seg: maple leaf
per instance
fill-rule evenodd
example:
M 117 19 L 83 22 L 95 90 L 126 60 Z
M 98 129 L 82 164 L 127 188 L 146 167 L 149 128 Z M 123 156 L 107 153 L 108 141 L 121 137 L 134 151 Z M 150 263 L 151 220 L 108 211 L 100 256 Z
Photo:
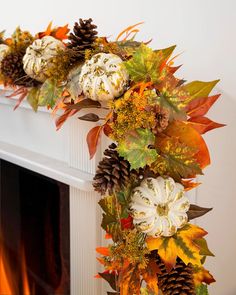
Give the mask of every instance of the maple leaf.
M 137 266 L 133 266 L 132 263 L 125 268 L 123 268 L 119 275 L 119 279 L 120 295 L 137 294 L 137 295 L 140 294 L 140 271 Z
M 146 269 L 142 272 L 142 276 L 144 280 L 146 283 L 147 289 L 149 292 L 153 292 L 154 294 L 158 294 L 158 289 L 159 291 L 158 284 L 158 278 L 157 274 L 160 273 L 160 270 L 157 265 L 156 262 L 151 260 L 148 265 Z
M 104 211 L 101 225 L 104 230 L 108 233 L 111 234 L 113 241 L 117 241 L 121 235 L 121 225 L 119 215 L 120 214 L 119 205 L 117 204 L 116 197 L 114 196 L 109 196 L 102 198 L 99 202 L 99 204 L 103 210 Z
M 169 112 L 170 120 L 185 120 L 187 119 L 186 110 L 186 106 L 188 95 L 188 94 L 185 90 L 180 84 L 179 86 L 180 80 L 175 78 L 172 74 L 166 76 L 164 80 L 157 86 L 158 95 L 156 99 L 156 100 L 160 106 L 168 110 Z
M 131 169 L 136 169 L 141 168 L 152 163 L 156 160 L 157 154 L 156 150 L 150 147 L 155 143 L 155 137 L 153 133 L 148 129 L 139 128 L 128 132 L 124 140 L 121 141 L 117 149 L 119 155 L 123 157 L 128 160 L 131 166 Z
M 193 275 L 194 283 L 197 287 L 198 286 L 202 285 L 202 283 L 210 284 L 215 282 L 215 280 L 213 276 L 212 276 L 210 272 L 203 267 L 195 267 L 194 270 Z
M 162 74 L 160 69 L 163 63 L 166 59 L 166 51 L 164 55 L 162 50 L 158 51 L 154 51 L 143 43 L 140 46 L 133 55 L 133 57 L 124 63 L 125 66 L 131 78 L 134 82 L 143 82 L 148 81 L 157 82 L 160 78 Z
M 186 265 L 190 263 L 193 265 L 202 266 L 201 261 L 202 257 L 200 253 L 201 248 L 195 241 L 201 238 L 207 234 L 207 232 L 201 228 L 195 225 L 191 224 L 186 224 L 183 228 L 178 230 L 174 236 L 168 237 L 153 238 L 151 237 L 147 239 L 147 246 L 150 251 L 154 250 L 158 250 L 158 253 L 166 266 L 167 270 L 170 271 L 175 266 L 177 257 L 179 257 Z
M 195 158 L 195 155 L 197 151 L 196 148 L 190 147 L 183 143 L 179 142 L 178 138 L 173 137 L 169 137 L 158 137 L 156 144 L 156 148 L 158 153 L 157 160 L 151 165 L 151 169 L 155 172 L 161 175 L 168 175 L 174 179 L 180 182 L 182 178 L 191 178 L 196 176 L 196 174 L 202 174 L 200 166 Z
M 53 108 L 57 100 L 61 98 L 63 91 L 63 87 L 59 86 L 57 80 L 52 78 L 49 78 L 43 83 L 40 89 L 38 96 L 38 105 L 41 106 L 48 106 L 51 108 Z

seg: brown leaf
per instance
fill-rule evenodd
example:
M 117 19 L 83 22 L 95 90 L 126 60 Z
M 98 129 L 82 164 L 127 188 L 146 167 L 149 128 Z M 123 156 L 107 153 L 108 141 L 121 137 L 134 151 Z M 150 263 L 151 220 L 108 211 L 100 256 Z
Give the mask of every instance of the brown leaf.
M 97 122 L 100 120 L 100 117 L 97 115 L 93 113 L 89 113 L 83 116 L 79 117 L 78 118 L 78 119 L 86 121 Z
M 87 137 L 87 142 L 89 150 L 90 158 L 91 159 L 92 159 L 96 152 L 98 144 L 99 144 L 101 136 L 101 131 L 103 130 L 103 126 L 95 126 L 88 132 Z
M 87 98 L 85 99 L 84 99 L 75 104 L 68 106 L 68 109 L 77 109 L 75 110 L 80 111 L 81 109 L 88 108 L 101 108 L 101 104 L 97 101 L 92 100 L 88 98 Z
M 189 221 L 190 220 L 200 217 L 204 215 L 213 209 L 214 208 L 206 208 L 198 206 L 194 204 L 191 204 L 190 207 L 189 211 L 187 213 Z
M 203 134 L 207 132 L 216 128 L 224 127 L 225 125 L 226 124 L 221 124 L 213 121 L 206 117 L 202 117 L 201 116 L 197 117 L 189 118 L 187 122 L 197 131 L 201 134 Z

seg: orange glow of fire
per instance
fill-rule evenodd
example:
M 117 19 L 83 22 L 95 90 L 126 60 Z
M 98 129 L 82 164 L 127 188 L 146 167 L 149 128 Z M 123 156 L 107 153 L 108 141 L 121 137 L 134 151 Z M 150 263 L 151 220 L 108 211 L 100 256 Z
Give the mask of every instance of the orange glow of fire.
M 18 289 L 16 292 L 15 287 L 17 284 L 15 277 L 14 279 L 14 274 L 9 271 L 10 269 L 9 264 L 8 266 L 6 256 L 5 254 L 3 250 L 4 249 L 0 249 L 0 294 L 13 295 L 18 294 Z M 22 281 L 23 291 L 22 295 L 32 295 L 29 284 L 26 268 L 25 252 L 22 249 L 22 256 L 21 271 Z

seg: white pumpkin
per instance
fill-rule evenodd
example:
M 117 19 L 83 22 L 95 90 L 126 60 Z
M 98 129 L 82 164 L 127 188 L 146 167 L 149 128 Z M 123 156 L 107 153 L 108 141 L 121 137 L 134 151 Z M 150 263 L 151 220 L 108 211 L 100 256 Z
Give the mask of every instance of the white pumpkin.
M 85 95 L 93 100 L 100 101 L 106 101 L 111 100 L 122 95 L 125 91 L 129 81 L 128 73 L 122 63 L 122 59 L 118 56 L 113 54 L 99 53 L 94 55 L 90 60 L 86 61 L 82 68 L 80 77 L 79 82 L 84 94 Z
M 9 46 L 8 46 L 4 44 L 0 44 L 0 63 L 1 63 L 5 55 L 9 50 Z
M 41 39 L 38 39 L 33 42 L 27 49 L 25 54 L 23 58 L 23 64 L 25 72 L 31 77 L 41 82 L 43 82 L 48 78 L 45 72 L 50 66 L 51 64 L 51 58 L 57 55 L 58 51 L 59 50 L 63 50 L 65 49 L 65 45 L 59 40 L 51 36 L 46 36 Z
M 178 229 L 182 227 L 187 223 L 188 219 L 186 212 L 189 210 L 190 203 L 184 193 L 184 188 L 181 184 L 177 183 L 171 178 L 157 177 L 159 178 L 147 178 L 142 181 L 140 185 L 132 191 L 130 209 L 134 224 L 143 232 L 150 236 L 157 237 L 162 236 L 166 237 L 174 235 Z

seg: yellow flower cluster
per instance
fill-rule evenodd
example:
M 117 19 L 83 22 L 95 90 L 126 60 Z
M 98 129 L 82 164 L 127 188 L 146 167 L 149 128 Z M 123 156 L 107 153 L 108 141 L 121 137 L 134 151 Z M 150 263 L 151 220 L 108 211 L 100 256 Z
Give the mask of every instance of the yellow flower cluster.
M 118 243 L 114 244 L 110 247 L 111 255 L 112 260 L 118 262 L 118 260 L 120 264 L 125 264 L 123 263 L 129 261 L 129 263 L 133 265 L 137 265 L 140 270 L 146 268 L 149 260 L 148 259 L 147 255 L 150 253 L 148 249 L 144 246 L 143 247 L 145 238 L 144 234 L 137 231 L 137 229 L 132 229 L 134 230 L 126 230 L 122 232 L 122 238 Z
M 123 139 L 127 132 L 127 130 L 133 130 L 139 128 L 147 128 L 151 129 L 155 124 L 156 120 L 155 113 L 147 110 L 147 106 L 150 105 L 148 102 L 154 95 L 157 96 L 154 92 L 150 90 L 146 90 L 142 93 L 132 90 L 127 91 L 122 98 L 120 98 L 113 102 L 112 106 L 114 114 L 114 122 L 110 123 L 110 127 L 112 128 L 112 138 L 118 142 Z

